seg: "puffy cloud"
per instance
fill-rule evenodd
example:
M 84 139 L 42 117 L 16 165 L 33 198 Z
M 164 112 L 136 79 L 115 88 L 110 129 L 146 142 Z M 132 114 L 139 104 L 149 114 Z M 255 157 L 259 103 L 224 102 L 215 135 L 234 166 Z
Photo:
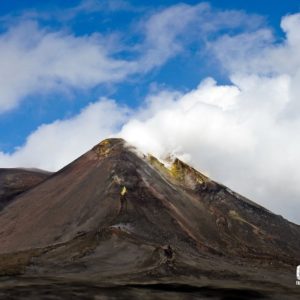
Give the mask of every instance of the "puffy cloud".
M 103 139 L 118 131 L 121 126 L 128 118 L 130 111 L 125 107 L 118 106 L 113 100 L 106 99 L 102 99 L 97 102 L 90 104 L 77 115 L 71 118 L 63 120 L 58 120 L 53 123 L 42 125 L 28 137 L 26 143 L 12 154 L 0 153 L 0 163 L 1 167 L 34 167 L 49 170 L 57 170 L 78 157 Z
M 148 70 L 165 62 L 169 59 L 177 55 L 186 49 L 186 45 L 190 43 L 195 43 L 201 45 L 206 42 L 219 31 L 230 30 L 238 28 L 242 28 L 250 32 L 262 25 L 264 21 L 262 17 L 255 15 L 247 15 L 240 11 L 229 10 L 227 11 L 220 11 L 213 8 L 207 3 L 203 2 L 195 5 L 179 4 L 168 7 L 153 14 L 144 22 L 140 25 L 145 36 L 145 40 L 143 44 L 138 47 L 142 49 L 144 54 L 141 60 L 142 64 L 141 68 Z
M 0 113 L 10 109 L 15 106 L 28 95 L 35 92 L 44 93 L 62 88 L 90 88 L 98 84 L 120 80 L 135 69 L 134 63 L 111 58 L 109 52 L 109 41 L 96 34 L 89 36 L 83 36 L 79 37 L 62 31 L 52 32 L 39 28 L 35 22 L 26 22 L 10 28 L 7 32 L 0 35 L 0 62 L 1 66 L 0 73 L 1 86 L 0 91 Z
M 209 34 L 214 33 L 222 28 L 234 28 L 238 26 L 252 28 L 254 24 L 261 24 L 261 19 L 255 15 L 245 18 L 243 13 L 233 11 L 223 12 L 214 11 L 209 5 L 201 3 L 197 5 L 178 4 L 155 12 L 146 17 L 137 30 L 138 42 L 133 47 L 120 42 L 114 33 L 109 36 L 104 36 L 98 33 L 79 36 L 63 30 L 53 30 L 39 25 L 38 20 L 47 18 L 47 14 L 43 13 L 26 12 L 14 20 L 7 15 L 6 20 L 7 28 L 0 35 L 0 83 L 0 114 L 15 107 L 28 96 L 37 93 L 49 94 L 60 90 L 79 89 L 89 89 L 101 84 L 118 82 L 125 79 L 134 74 L 148 72 L 154 68 L 160 66 L 183 50 L 186 44 L 198 39 L 203 42 Z M 73 18 L 81 12 L 90 13 L 97 11 L 120 9 L 131 9 L 125 1 L 108 1 L 103 2 L 86 0 L 81 2 L 78 6 L 57 13 L 67 18 Z M 123 51 L 130 53 L 131 60 L 122 55 Z M 128 34 L 134 36 L 133 31 Z M 185 35 L 188 30 L 190 35 Z
M 287 122 L 292 122 L 292 119 L 298 119 L 300 114 L 300 91 L 299 87 L 300 79 L 300 59 L 299 55 L 300 49 L 300 41 L 298 29 L 300 25 L 300 13 L 289 15 L 282 18 L 281 27 L 286 36 L 285 40 L 280 43 L 277 42 L 269 29 L 261 29 L 257 31 L 233 36 L 225 35 L 210 44 L 210 48 L 217 57 L 224 68 L 229 72 L 232 82 L 239 84 L 239 82 L 244 81 L 246 77 L 274 78 L 282 76 L 285 76 L 289 82 L 289 97 L 287 102 L 279 117 Z
M 287 38 L 282 43 L 276 43 L 275 39 L 270 29 L 263 28 L 259 30 L 248 33 L 244 33 L 232 36 L 226 35 L 221 36 L 217 40 L 210 43 L 210 48 L 219 59 L 220 63 L 232 74 L 240 73 L 245 74 L 255 74 L 263 76 L 275 76 L 281 74 L 287 74 L 293 76 L 298 76 L 300 65 L 300 59 L 298 54 L 300 49 L 300 39 L 298 29 L 300 25 L 300 14 L 289 15 L 282 18 L 281 27 Z

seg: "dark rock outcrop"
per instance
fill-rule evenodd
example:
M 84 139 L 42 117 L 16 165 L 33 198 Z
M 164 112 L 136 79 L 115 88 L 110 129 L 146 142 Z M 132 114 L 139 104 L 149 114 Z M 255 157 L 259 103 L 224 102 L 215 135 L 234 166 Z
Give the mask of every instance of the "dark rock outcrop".
M 50 176 L 50 172 L 34 169 L 33 170 L 29 169 L 5 168 L 0 168 L 0 210 L 11 202 L 14 198 L 16 196 L 26 191 L 40 183 Z

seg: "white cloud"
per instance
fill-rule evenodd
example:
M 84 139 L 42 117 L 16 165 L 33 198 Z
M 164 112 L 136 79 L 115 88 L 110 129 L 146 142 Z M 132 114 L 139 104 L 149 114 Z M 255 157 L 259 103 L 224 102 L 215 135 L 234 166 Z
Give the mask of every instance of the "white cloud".
M 109 36 L 104 36 L 98 33 L 81 36 L 62 30 L 53 30 L 39 26 L 37 20 L 46 18 L 45 13 L 25 12 L 14 20 L 9 16 L 5 18 L 8 29 L 0 34 L 0 114 L 14 108 L 28 96 L 38 93 L 47 94 L 61 90 L 80 89 L 89 89 L 101 84 L 118 82 L 134 74 L 148 72 L 154 68 L 160 66 L 183 50 L 186 44 L 198 39 L 203 42 L 209 34 L 225 28 L 234 28 L 238 26 L 252 28 L 254 24 L 261 24 L 261 18 L 254 16 L 244 17 L 243 13 L 233 11 L 223 12 L 214 11 L 208 4 L 201 3 L 197 5 L 178 4 L 155 12 L 146 17 L 137 31 L 137 35 L 143 36 L 144 40 L 136 43 L 133 47 L 120 42 L 118 35 L 113 33 Z M 123 1 L 101 2 L 94 0 L 81 1 L 79 6 L 58 12 L 67 18 L 73 18 L 78 14 L 84 12 L 103 11 L 107 6 L 110 11 L 116 9 L 129 9 L 128 3 Z M 121 58 L 124 50 L 131 54 L 132 59 Z
M 62 8 L 61 5 L 50 4 L 43 8 L 43 6 L 40 6 L 39 9 L 32 8 L 21 11 L 16 10 L 12 13 L 5 15 L 0 16 L 0 21 L 8 24 L 15 23 L 21 21 L 26 21 L 30 20 L 35 21 L 48 21 L 50 20 L 59 23 L 67 25 L 68 21 L 73 21 L 79 16 L 83 17 L 92 14 L 100 16 L 103 14 L 107 15 L 111 13 L 121 11 L 134 12 L 138 12 L 142 10 L 139 6 L 134 6 L 128 2 L 123 0 L 83 0 L 78 2 L 77 6 L 75 3 L 68 3 L 72 6 Z
M 146 71 L 156 66 L 159 66 L 171 58 L 186 50 L 186 44 L 197 41 L 198 45 L 207 41 L 209 37 L 219 31 L 229 30 L 240 27 L 247 31 L 251 31 L 262 25 L 264 21 L 262 17 L 255 15 L 247 15 L 240 11 L 229 10 L 227 11 L 219 11 L 211 7 L 208 3 L 203 2 L 196 5 L 180 4 L 174 5 L 159 11 L 151 15 L 141 26 L 145 34 L 145 42 L 139 47 L 143 50 L 144 54 L 141 60 L 142 68 Z
M 133 6 L 129 2 L 121 0 L 81 0 L 77 6 L 67 9 L 63 10 L 55 10 L 51 13 L 48 12 L 40 15 L 40 13 L 30 14 L 38 18 L 41 17 L 48 18 L 50 17 L 57 18 L 62 21 L 67 21 L 76 17 L 80 14 L 101 13 L 108 13 L 116 11 L 135 11 L 139 8 Z
M 117 81 L 124 78 L 129 73 L 134 72 L 135 67 L 134 63 L 129 62 L 122 60 L 117 60 L 110 57 L 109 49 L 110 51 L 109 41 L 96 34 L 89 36 L 83 36 L 79 37 L 62 31 L 52 32 L 41 29 L 35 22 L 25 22 L 14 27 L 0 36 L 0 80 L 1 84 L 0 91 L 0 113 L 14 107 L 27 96 L 35 92 L 44 93 L 62 88 L 64 89 L 72 87 L 78 89 L 91 88 L 101 83 Z
M 42 125 L 26 139 L 26 143 L 11 155 L 0 152 L 0 163 L 1 167 L 34 167 L 52 171 L 57 170 L 78 157 L 103 139 L 107 138 L 113 133 L 119 130 L 120 126 L 127 120 L 130 112 L 127 108 L 118 106 L 114 101 L 107 99 L 102 99 L 97 102 L 90 104 L 77 115 L 69 119 L 63 120 L 58 120 L 53 123 Z
M 280 43 L 276 43 L 271 30 L 263 28 L 251 33 L 244 33 L 232 36 L 224 35 L 217 40 L 211 43 L 210 48 L 219 59 L 222 65 L 224 65 L 231 74 L 239 73 L 250 74 L 252 73 L 261 75 L 270 76 L 281 74 L 289 74 L 293 76 L 299 71 L 300 65 L 300 58 L 298 54 L 300 49 L 300 39 L 298 29 L 300 26 L 300 12 L 299 14 L 289 15 L 282 18 L 281 27 L 286 35 L 286 39 Z
M 224 35 L 213 42 L 209 43 L 209 48 L 219 60 L 222 66 L 228 71 L 232 82 L 238 85 L 243 85 L 246 90 L 248 85 L 256 85 L 257 90 L 264 89 L 263 84 L 269 77 L 271 84 L 267 87 L 270 92 L 279 90 L 275 86 L 278 82 L 277 78 L 283 77 L 286 79 L 281 83 L 285 85 L 286 102 L 283 103 L 277 118 L 284 122 L 291 124 L 294 118 L 297 123 L 300 115 L 300 91 L 299 87 L 300 83 L 300 40 L 299 36 L 300 18 L 300 14 L 294 14 L 282 18 L 281 27 L 286 35 L 286 39 L 282 43 L 277 43 L 270 29 L 263 28 L 251 33 L 244 33 L 232 36 Z M 255 99 L 265 102 L 265 105 L 273 106 L 273 103 L 267 99 L 258 97 L 253 89 L 253 93 L 248 95 L 249 101 L 249 105 L 256 105 Z M 274 113 L 274 108 L 269 107 L 269 114 Z M 273 97 L 271 94 L 267 97 Z
M 153 14 L 144 24 L 145 38 L 145 43 L 141 46 L 144 48 L 145 54 L 143 58 L 143 64 L 146 71 L 154 65 L 159 65 L 182 50 L 182 42 L 180 41 L 180 36 L 185 33 L 187 28 L 192 26 L 195 20 L 200 13 L 205 11 L 208 5 L 204 4 L 193 6 L 185 4 L 179 4 Z

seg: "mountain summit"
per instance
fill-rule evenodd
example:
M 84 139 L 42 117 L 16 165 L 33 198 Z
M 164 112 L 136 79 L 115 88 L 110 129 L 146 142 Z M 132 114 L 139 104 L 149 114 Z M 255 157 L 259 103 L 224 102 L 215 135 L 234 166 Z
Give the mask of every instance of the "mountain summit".
M 156 291 L 156 297 L 146 299 L 164 299 L 181 292 L 181 299 L 196 297 L 220 299 L 254 299 L 265 297 L 276 299 L 294 299 L 300 290 L 295 287 L 295 268 L 300 262 L 300 227 L 245 198 L 207 177 L 178 159 L 166 166 L 153 156 L 140 154 L 122 139 L 109 139 L 103 141 L 76 160 L 25 193 L 20 194 L 0 212 L 0 274 L 5 277 L 0 286 L 0 293 L 7 297 L 19 291 L 38 299 L 45 290 L 63 298 L 84 299 L 82 295 L 102 295 L 104 299 L 112 299 L 116 295 L 139 299 L 147 296 L 149 291 Z M 20 282 L 13 290 L 11 280 L 17 276 Z M 39 289 L 32 288 L 39 283 Z M 56 289 L 51 290 L 55 282 Z M 235 298 L 242 294 L 244 298 Z

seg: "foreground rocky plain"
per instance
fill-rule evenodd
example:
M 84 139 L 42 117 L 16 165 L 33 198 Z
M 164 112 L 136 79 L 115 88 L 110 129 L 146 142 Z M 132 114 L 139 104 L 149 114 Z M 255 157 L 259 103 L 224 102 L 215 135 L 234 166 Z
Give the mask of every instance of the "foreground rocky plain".
M 85 154 L 58 172 L 51 174 L 35 170 L 1 169 L 0 177 L 0 299 L 170 299 L 291 299 L 300 299 L 300 287 L 295 285 L 295 271 L 300 262 L 300 226 L 292 223 L 214 181 L 177 159 L 165 165 L 151 155 L 142 155 L 121 139 L 109 139 L 103 141 Z

